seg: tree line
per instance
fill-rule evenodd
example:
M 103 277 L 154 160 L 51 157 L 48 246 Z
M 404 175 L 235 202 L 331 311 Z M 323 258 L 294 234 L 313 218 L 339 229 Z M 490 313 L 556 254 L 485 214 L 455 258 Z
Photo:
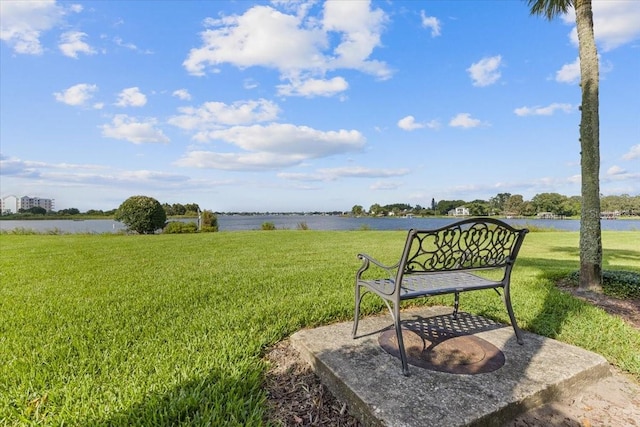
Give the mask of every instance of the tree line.
M 48 211 L 44 208 L 40 207 L 32 207 L 27 209 L 19 209 L 17 214 L 5 214 L 7 217 L 12 215 L 17 216 L 43 215 L 56 216 L 75 216 L 79 215 L 97 217 L 113 217 L 118 209 L 104 210 L 89 209 L 85 212 L 81 212 L 78 208 L 68 208 L 55 211 Z M 161 205 L 164 210 L 167 217 L 183 216 L 190 217 L 197 217 L 199 211 L 202 211 L 197 203 L 189 203 L 185 204 L 177 203 L 172 204 L 164 203 Z
M 524 200 L 523 195 L 507 193 L 500 193 L 488 200 L 475 199 L 471 201 L 457 200 L 443 200 L 436 202 L 433 198 L 430 207 L 414 206 L 404 203 L 399 203 L 384 205 L 372 204 L 367 212 L 362 205 L 356 205 L 352 207 L 351 214 L 357 216 L 369 215 L 378 216 L 405 215 L 409 214 L 421 216 L 438 215 L 448 215 L 450 211 L 460 207 L 466 208 L 472 216 L 500 215 L 511 216 L 535 216 L 541 213 L 549 213 L 555 216 L 564 217 L 572 217 L 580 215 L 583 199 L 579 196 L 565 196 L 558 193 L 541 193 L 536 195 L 530 200 Z M 640 196 L 632 196 L 624 194 L 617 196 L 602 196 L 600 201 L 603 213 L 610 212 L 620 216 L 640 216 Z
M 424 207 L 420 205 L 412 206 L 406 203 L 399 203 L 383 205 L 376 203 L 370 206 L 368 211 L 360 205 L 354 205 L 349 213 L 356 216 L 383 216 L 412 214 L 417 216 L 446 215 L 455 208 L 462 207 L 469 209 L 469 214 L 474 216 L 497 215 L 524 216 L 534 216 L 542 212 L 547 212 L 557 216 L 571 217 L 580 215 L 581 203 L 581 196 L 565 196 L 558 193 L 543 193 L 535 195 L 531 200 L 525 201 L 522 195 L 507 193 L 500 193 L 488 200 L 475 199 L 471 201 L 459 200 L 441 200 L 437 202 L 433 198 L 429 207 Z M 71 208 L 48 212 L 42 207 L 33 207 L 29 209 L 21 209 L 18 214 L 2 215 L 5 219 L 35 216 L 63 217 L 67 216 L 112 217 L 116 214 L 116 209 L 106 211 L 90 209 L 83 213 L 78 208 Z M 600 200 L 603 212 L 616 212 L 621 216 L 640 216 L 640 196 L 624 195 L 602 196 Z M 177 204 L 162 203 L 162 207 L 167 217 L 183 216 L 188 217 L 198 217 L 198 211 L 203 211 L 197 203 Z M 334 211 L 328 213 L 337 215 L 343 212 Z M 245 212 L 247 216 L 256 212 Z

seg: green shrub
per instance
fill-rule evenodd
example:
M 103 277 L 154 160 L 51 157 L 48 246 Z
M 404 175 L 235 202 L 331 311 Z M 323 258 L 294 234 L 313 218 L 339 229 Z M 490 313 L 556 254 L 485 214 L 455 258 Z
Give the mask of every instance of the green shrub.
M 267 221 L 262 223 L 261 228 L 263 230 L 276 230 L 276 227 L 274 223 L 269 221 Z
M 145 196 L 132 196 L 123 202 L 119 207 L 115 213 L 114 219 L 125 224 L 130 231 L 134 231 L 140 234 L 153 234 L 156 230 L 161 229 L 165 226 L 166 219 L 166 213 L 163 207 L 156 199 Z
M 610 295 L 625 298 L 640 298 L 640 273 L 628 271 L 603 271 L 603 290 Z
M 309 230 L 309 227 L 307 223 L 303 221 L 304 222 L 299 222 L 297 225 L 297 229 L 300 230 Z
M 625 299 L 640 298 L 640 273 L 630 271 L 616 270 L 606 270 L 602 272 L 603 280 L 603 293 L 606 295 Z M 577 286 L 579 279 L 579 271 L 575 271 L 569 275 L 568 280 L 573 284 Z
M 208 210 L 204 210 L 202 214 L 202 221 L 201 232 L 217 232 L 218 228 L 217 217 L 212 211 Z
M 195 222 L 189 222 L 173 221 L 167 223 L 163 230 L 163 233 L 170 234 L 197 233 L 197 226 Z

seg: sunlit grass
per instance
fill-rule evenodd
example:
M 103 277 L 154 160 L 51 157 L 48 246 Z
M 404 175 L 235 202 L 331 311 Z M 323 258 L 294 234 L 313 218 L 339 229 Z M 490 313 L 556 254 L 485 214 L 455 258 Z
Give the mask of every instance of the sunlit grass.
M 365 251 L 388 263 L 397 261 L 406 233 L 391 231 L 346 231 L 278 230 L 268 233 L 258 230 L 243 232 L 138 236 L 114 235 L 0 235 L 0 425 L 261 425 L 266 407 L 262 380 L 266 367 L 262 359 L 265 349 L 301 328 L 351 319 L 353 308 L 353 280 L 359 264 L 355 254 Z M 555 289 L 554 280 L 578 269 L 578 233 L 570 232 L 529 233 L 514 271 L 513 302 L 521 327 L 601 353 L 611 362 L 636 375 L 640 375 L 640 333 L 618 319 Z M 605 268 L 640 271 L 640 232 L 603 232 Z M 507 322 L 506 311 L 493 291 L 463 294 L 461 309 Z M 380 312 L 384 307 L 379 299 L 365 298 L 363 308 L 366 313 Z M 451 304 L 451 298 L 444 297 L 425 302 Z

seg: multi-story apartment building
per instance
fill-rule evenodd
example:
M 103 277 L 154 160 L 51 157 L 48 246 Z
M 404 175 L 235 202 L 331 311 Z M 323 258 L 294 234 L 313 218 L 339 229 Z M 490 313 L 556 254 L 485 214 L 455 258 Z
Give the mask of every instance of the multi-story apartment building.
M 15 196 L 8 196 L 1 199 L 1 206 L 0 211 L 2 214 L 17 213 L 21 209 L 29 209 L 35 207 L 40 207 L 46 209 L 48 212 L 53 210 L 54 206 L 54 199 L 47 199 L 25 196 L 19 198 Z

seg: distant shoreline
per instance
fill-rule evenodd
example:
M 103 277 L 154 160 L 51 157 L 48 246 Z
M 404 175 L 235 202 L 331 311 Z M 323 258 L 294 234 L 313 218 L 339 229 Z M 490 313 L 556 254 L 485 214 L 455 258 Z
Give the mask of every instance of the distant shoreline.
M 463 218 L 457 217 L 410 217 L 392 216 L 384 217 L 321 215 L 272 214 L 268 215 L 217 215 L 218 231 L 223 232 L 262 230 L 265 223 L 269 223 L 271 230 L 351 231 L 357 230 L 394 231 L 407 230 L 411 228 L 422 229 L 432 229 L 447 225 Z M 67 217 L 63 219 L 44 219 L 32 218 L 28 220 L 8 220 L 0 221 L 0 232 L 7 233 L 15 232 L 26 234 L 46 233 L 50 234 L 113 233 L 126 232 L 126 226 L 112 218 L 103 218 L 95 219 Z M 504 221 L 516 228 L 527 228 L 532 231 L 580 231 L 580 219 L 541 219 L 532 217 L 530 218 L 505 218 Z M 640 232 L 640 217 L 624 220 L 601 220 L 601 230 Z M 169 222 L 173 221 L 188 222 L 198 222 L 196 217 L 169 218 Z
M 232 217 L 295 216 L 307 217 L 324 216 L 352 218 L 383 219 L 392 219 L 405 218 L 405 216 L 376 216 L 364 215 L 356 216 L 348 214 L 326 213 L 283 212 L 263 212 L 229 213 L 213 213 L 218 217 Z M 86 215 L 40 215 L 42 216 L 30 215 L 10 214 L 8 215 L 0 215 L 0 221 L 23 221 L 71 220 L 75 221 L 84 220 L 114 220 L 114 216 Z M 474 217 L 474 215 L 466 216 L 430 215 L 422 216 L 412 215 L 411 219 L 426 219 L 435 218 L 440 219 L 444 218 L 459 219 Z M 500 219 L 535 220 L 544 220 L 549 218 L 540 218 L 536 216 L 519 216 L 495 215 L 490 217 Z M 640 216 L 618 216 L 616 217 L 604 217 L 600 220 L 640 220 Z M 167 217 L 167 220 L 197 219 L 197 216 L 182 215 Z M 559 220 L 580 220 L 580 217 L 553 218 Z

